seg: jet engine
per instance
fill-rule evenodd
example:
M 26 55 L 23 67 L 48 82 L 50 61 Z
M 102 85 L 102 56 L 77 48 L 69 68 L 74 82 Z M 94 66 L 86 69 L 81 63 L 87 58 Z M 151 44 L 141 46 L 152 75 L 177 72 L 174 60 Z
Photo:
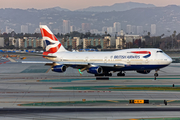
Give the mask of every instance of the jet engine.
M 137 71 L 137 73 L 146 74 L 148 74 L 152 71 L 148 70 L 143 70 L 141 71 Z
M 52 71 L 55 72 L 65 72 L 66 70 L 66 66 L 64 65 L 57 65 L 53 67 L 52 66 Z
M 88 73 L 95 74 L 102 74 L 103 72 L 103 71 L 102 67 L 96 66 L 98 67 L 92 67 L 87 70 Z

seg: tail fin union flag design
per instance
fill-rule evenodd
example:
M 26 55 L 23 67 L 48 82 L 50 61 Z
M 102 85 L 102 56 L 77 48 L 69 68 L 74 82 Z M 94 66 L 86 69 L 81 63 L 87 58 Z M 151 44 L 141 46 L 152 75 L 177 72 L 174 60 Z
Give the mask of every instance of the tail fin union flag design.
M 54 35 L 49 33 L 46 29 L 42 28 L 40 28 L 42 35 L 43 39 L 46 39 L 47 40 L 44 40 L 46 49 L 46 52 L 43 52 L 43 55 L 47 55 L 51 53 L 56 53 L 61 46 L 61 44 L 58 40 Z M 48 40 L 45 38 L 49 38 L 51 40 Z
M 149 54 L 144 56 L 143 57 L 143 58 L 147 58 L 151 56 L 151 52 L 149 51 L 133 51 L 130 53 L 141 54 Z

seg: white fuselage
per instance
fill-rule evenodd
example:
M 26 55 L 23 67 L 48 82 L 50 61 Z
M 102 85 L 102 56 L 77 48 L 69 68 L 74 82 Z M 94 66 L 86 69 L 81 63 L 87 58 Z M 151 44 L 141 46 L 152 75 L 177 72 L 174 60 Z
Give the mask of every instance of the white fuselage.
M 154 49 L 148 48 L 150 49 L 129 49 L 121 50 L 110 52 L 58 52 L 54 54 L 52 54 L 57 56 L 57 58 L 46 58 L 48 59 L 57 62 L 63 62 L 61 61 L 68 62 L 75 62 L 94 63 L 110 63 L 119 64 L 117 63 L 132 65 L 169 65 L 172 61 L 172 59 L 167 55 L 164 53 L 159 51 L 163 51 L 159 49 Z M 145 58 L 143 57 L 147 55 L 147 54 L 130 53 L 133 51 L 148 51 L 151 53 L 149 57 Z

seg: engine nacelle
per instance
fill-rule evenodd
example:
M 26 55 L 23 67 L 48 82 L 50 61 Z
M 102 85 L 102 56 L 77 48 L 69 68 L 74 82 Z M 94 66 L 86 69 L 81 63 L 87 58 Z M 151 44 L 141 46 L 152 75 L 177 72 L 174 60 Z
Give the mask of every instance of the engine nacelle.
M 57 65 L 53 67 L 52 66 L 52 71 L 55 72 L 65 72 L 66 70 L 66 66 L 64 65 Z
M 87 70 L 88 73 L 95 74 L 102 74 L 103 72 L 103 71 L 102 67 L 98 67 L 100 66 L 96 67 L 92 67 Z
M 143 70 L 141 71 L 137 71 L 137 73 L 146 74 L 148 74 L 152 71 L 148 70 Z

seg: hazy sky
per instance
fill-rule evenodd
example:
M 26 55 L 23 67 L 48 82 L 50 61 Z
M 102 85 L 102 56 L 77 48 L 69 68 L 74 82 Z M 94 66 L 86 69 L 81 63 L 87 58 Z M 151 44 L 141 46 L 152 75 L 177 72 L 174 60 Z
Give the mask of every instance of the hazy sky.
M 0 8 L 22 8 L 20 9 L 34 8 L 38 9 L 54 7 L 58 6 L 64 8 L 71 9 L 69 10 L 74 10 L 84 8 L 91 6 L 98 6 L 109 5 L 113 5 L 114 3 L 118 3 L 129 2 L 130 0 L 0 0 Z M 153 4 L 157 6 L 161 6 L 172 5 L 172 4 L 176 5 L 180 5 L 180 0 L 131 0 L 132 3 L 133 2 L 138 2 L 142 3 Z

